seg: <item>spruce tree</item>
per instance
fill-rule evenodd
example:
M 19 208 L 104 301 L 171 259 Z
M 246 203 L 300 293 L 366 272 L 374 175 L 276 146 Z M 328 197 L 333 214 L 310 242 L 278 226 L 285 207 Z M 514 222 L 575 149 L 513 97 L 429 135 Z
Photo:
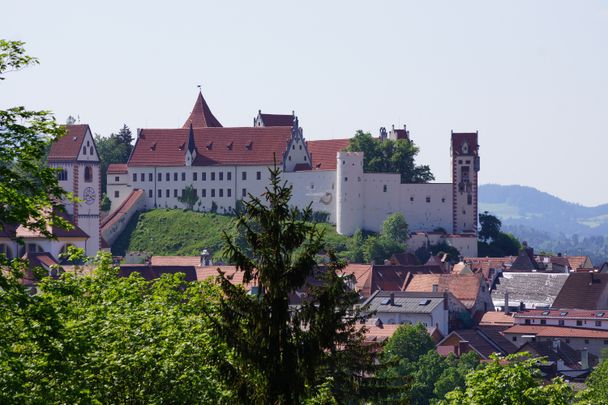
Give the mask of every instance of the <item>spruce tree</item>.
M 244 202 L 245 213 L 238 218 L 239 244 L 225 232 L 226 246 L 224 256 L 234 263 L 243 277 L 243 283 L 257 287 L 248 291 L 240 286 L 233 285 L 226 274 L 220 273 L 219 279 L 223 295 L 220 307 L 222 321 L 217 325 L 220 334 L 236 355 L 229 360 L 225 375 L 236 388 L 242 401 L 249 403 L 299 403 L 304 399 L 314 395 L 320 387 L 332 386 L 333 395 L 342 402 L 353 398 L 361 384 L 362 376 L 370 363 L 369 351 L 363 345 L 362 317 L 357 306 L 359 299 L 358 294 L 348 287 L 340 271 L 343 266 L 332 254 L 329 262 L 322 267 L 317 265 L 317 255 L 323 248 L 323 232 L 310 220 L 312 213 L 310 207 L 303 210 L 288 206 L 293 189 L 281 181 L 280 170 L 276 168 L 270 170 L 271 183 L 261 198 L 252 196 Z M 298 301 L 291 304 L 290 298 Z

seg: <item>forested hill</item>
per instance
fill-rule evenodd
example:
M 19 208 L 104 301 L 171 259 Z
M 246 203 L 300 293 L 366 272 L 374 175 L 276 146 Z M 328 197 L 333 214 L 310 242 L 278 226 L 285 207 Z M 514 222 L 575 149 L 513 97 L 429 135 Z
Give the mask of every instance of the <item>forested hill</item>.
M 487 211 L 500 218 L 503 224 L 503 230 L 512 233 L 521 241 L 526 241 L 537 250 L 576 255 L 582 254 L 590 256 L 594 264 L 598 265 L 608 259 L 608 203 L 594 207 L 588 207 L 564 201 L 554 196 L 531 187 L 515 185 L 508 186 L 494 185 L 480 185 L 479 206 L 480 212 Z
M 568 236 L 576 234 L 580 236 L 608 235 L 608 203 L 594 207 L 588 207 L 564 201 L 554 196 L 531 187 L 512 185 L 506 186 L 489 184 L 480 186 L 479 195 L 479 202 L 480 212 L 488 211 L 499 217 L 506 226 L 522 225 L 550 233 L 562 233 Z

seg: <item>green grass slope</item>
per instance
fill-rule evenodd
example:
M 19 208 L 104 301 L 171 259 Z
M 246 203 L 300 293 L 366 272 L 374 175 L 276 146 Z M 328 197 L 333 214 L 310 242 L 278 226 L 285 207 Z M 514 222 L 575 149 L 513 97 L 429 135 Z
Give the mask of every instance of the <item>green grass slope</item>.
M 137 214 L 133 216 L 126 228 L 112 246 L 112 254 L 124 256 L 126 252 L 145 252 L 155 255 L 199 255 L 202 249 L 208 249 L 213 255 L 215 260 L 221 259 L 221 252 L 224 245 L 223 234 L 223 229 L 230 235 L 234 235 L 236 218 L 232 216 L 209 213 L 203 213 L 173 209 L 157 209 Z M 337 234 L 333 225 L 323 223 L 318 225 L 325 231 L 325 239 L 327 247 L 337 252 L 340 256 L 347 257 L 351 238 Z

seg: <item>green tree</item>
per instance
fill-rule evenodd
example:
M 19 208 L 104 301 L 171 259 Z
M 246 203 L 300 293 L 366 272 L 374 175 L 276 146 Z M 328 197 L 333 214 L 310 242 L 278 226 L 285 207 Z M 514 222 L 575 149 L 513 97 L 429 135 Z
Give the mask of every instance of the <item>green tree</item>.
M 323 269 L 317 268 L 316 257 L 323 247 L 323 234 L 317 224 L 309 222 L 312 212 L 309 207 L 303 211 L 288 206 L 293 190 L 281 181 L 279 168 L 270 170 L 270 183 L 261 199 L 253 196 L 244 202 L 246 214 L 238 219 L 238 227 L 243 229 L 244 239 L 250 248 L 246 252 L 226 233 L 225 255 L 242 273 L 244 283 L 257 282 L 257 291 L 251 295 L 241 287 L 236 287 L 222 274 L 219 278 L 222 290 L 221 309 L 222 319 L 218 332 L 236 354 L 226 374 L 226 383 L 235 387 L 243 402 L 297 404 L 307 397 L 318 395 L 316 388 L 327 382 L 328 377 L 333 377 L 333 391 L 337 401 L 346 401 L 357 396 L 357 375 L 369 365 L 368 350 L 362 346 L 363 332 L 359 323 L 361 319 L 357 293 L 351 290 L 337 272 L 343 266 L 330 253 L 330 260 Z M 296 291 L 307 295 L 299 307 L 289 307 L 289 299 Z M 306 283 L 312 278 L 320 282 L 312 285 Z
M 107 194 L 103 194 L 103 196 L 101 202 L 101 207 L 100 207 L 102 211 L 110 211 L 111 207 L 111 201 L 108 197 Z
M 391 214 L 383 223 L 382 230 L 382 235 L 387 238 L 398 242 L 403 244 L 407 241 L 408 237 L 408 225 L 403 214 L 400 212 Z
M 478 235 L 479 239 L 478 244 L 478 255 L 481 257 L 485 256 L 492 257 L 500 257 L 504 256 L 517 255 L 521 249 L 521 244 L 517 238 L 509 233 L 501 232 L 502 223 L 496 216 L 492 215 L 487 211 L 485 211 L 479 215 L 480 229 Z
M 607 356 L 606 349 L 601 351 L 602 359 L 598 366 L 592 372 L 585 382 L 588 387 L 577 394 L 578 404 L 603 404 L 608 403 L 608 363 L 605 359 Z
M 132 135 L 130 130 L 126 124 L 117 133 L 113 133 L 108 137 L 103 137 L 98 134 L 94 136 L 97 149 L 99 155 L 100 163 L 101 177 L 102 193 L 106 193 L 107 189 L 107 169 L 110 164 L 127 163 L 133 147 L 132 143 Z
M 373 261 L 378 264 L 383 264 L 385 260 L 390 258 L 395 253 L 403 252 L 405 248 L 405 245 L 395 240 L 387 238 L 382 235 L 378 236 L 368 236 L 363 243 L 362 250 L 364 262 L 369 262 Z
M 479 214 L 479 218 L 480 228 L 478 235 L 479 239 L 484 242 L 490 242 L 494 240 L 500 235 L 502 223 L 496 216 L 492 215 L 487 211 L 483 211 L 485 212 Z
M 415 157 L 419 152 L 419 148 L 411 141 L 403 139 L 401 140 L 392 140 L 388 139 L 383 141 L 373 138 L 371 134 L 360 131 L 357 131 L 354 137 L 350 139 L 348 151 L 364 152 L 364 172 L 401 173 L 401 183 L 424 183 L 435 179 L 428 165 L 415 165 Z
M 573 398 L 572 388 L 565 383 L 563 379 L 559 378 L 554 379 L 552 383 L 544 385 L 537 363 L 538 359 L 533 359 L 526 353 L 519 353 L 502 358 L 492 354 L 491 361 L 479 369 L 467 375 L 465 389 L 457 389 L 448 393 L 442 404 L 464 405 L 469 404 L 528 404 L 532 405 L 543 404 L 562 405 L 570 404 Z
M 184 188 L 180 197 L 178 197 L 178 201 L 186 206 L 186 210 L 187 209 L 191 211 L 199 199 L 195 188 L 191 185 Z
M 63 210 L 62 201 L 68 197 L 65 191 L 58 185 L 57 170 L 47 167 L 44 161 L 49 145 L 64 135 L 65 129 L 58 125 L 50 111 L 31 111 L 22 106 L 19 106 L 0 111 L 0 227 L 9 224 L 21 224 L 32 230 L 36 230 L 45 236 L 51 238 L 50 224 L 68 229 L 71 225 L 58 214 Z M 19 70 L 27 66 L 38 64 L 38 59 L 26 55 L 23 42 L 0 40 L 0 79 L 4 80 L 5 73 Z

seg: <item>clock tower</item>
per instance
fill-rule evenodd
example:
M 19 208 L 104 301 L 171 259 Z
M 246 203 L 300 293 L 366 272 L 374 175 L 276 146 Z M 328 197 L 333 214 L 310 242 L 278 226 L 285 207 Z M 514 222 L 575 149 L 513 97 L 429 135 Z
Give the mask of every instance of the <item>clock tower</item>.
M 453 233 L 458 234 L 470 234 L 477 235 L 478 213 L 478 173 L 480 169 L 480 163 L 478 139 L 478 133 L 458 133 L 452 132 L 451 137 L 452 176 L 453 210 Z

